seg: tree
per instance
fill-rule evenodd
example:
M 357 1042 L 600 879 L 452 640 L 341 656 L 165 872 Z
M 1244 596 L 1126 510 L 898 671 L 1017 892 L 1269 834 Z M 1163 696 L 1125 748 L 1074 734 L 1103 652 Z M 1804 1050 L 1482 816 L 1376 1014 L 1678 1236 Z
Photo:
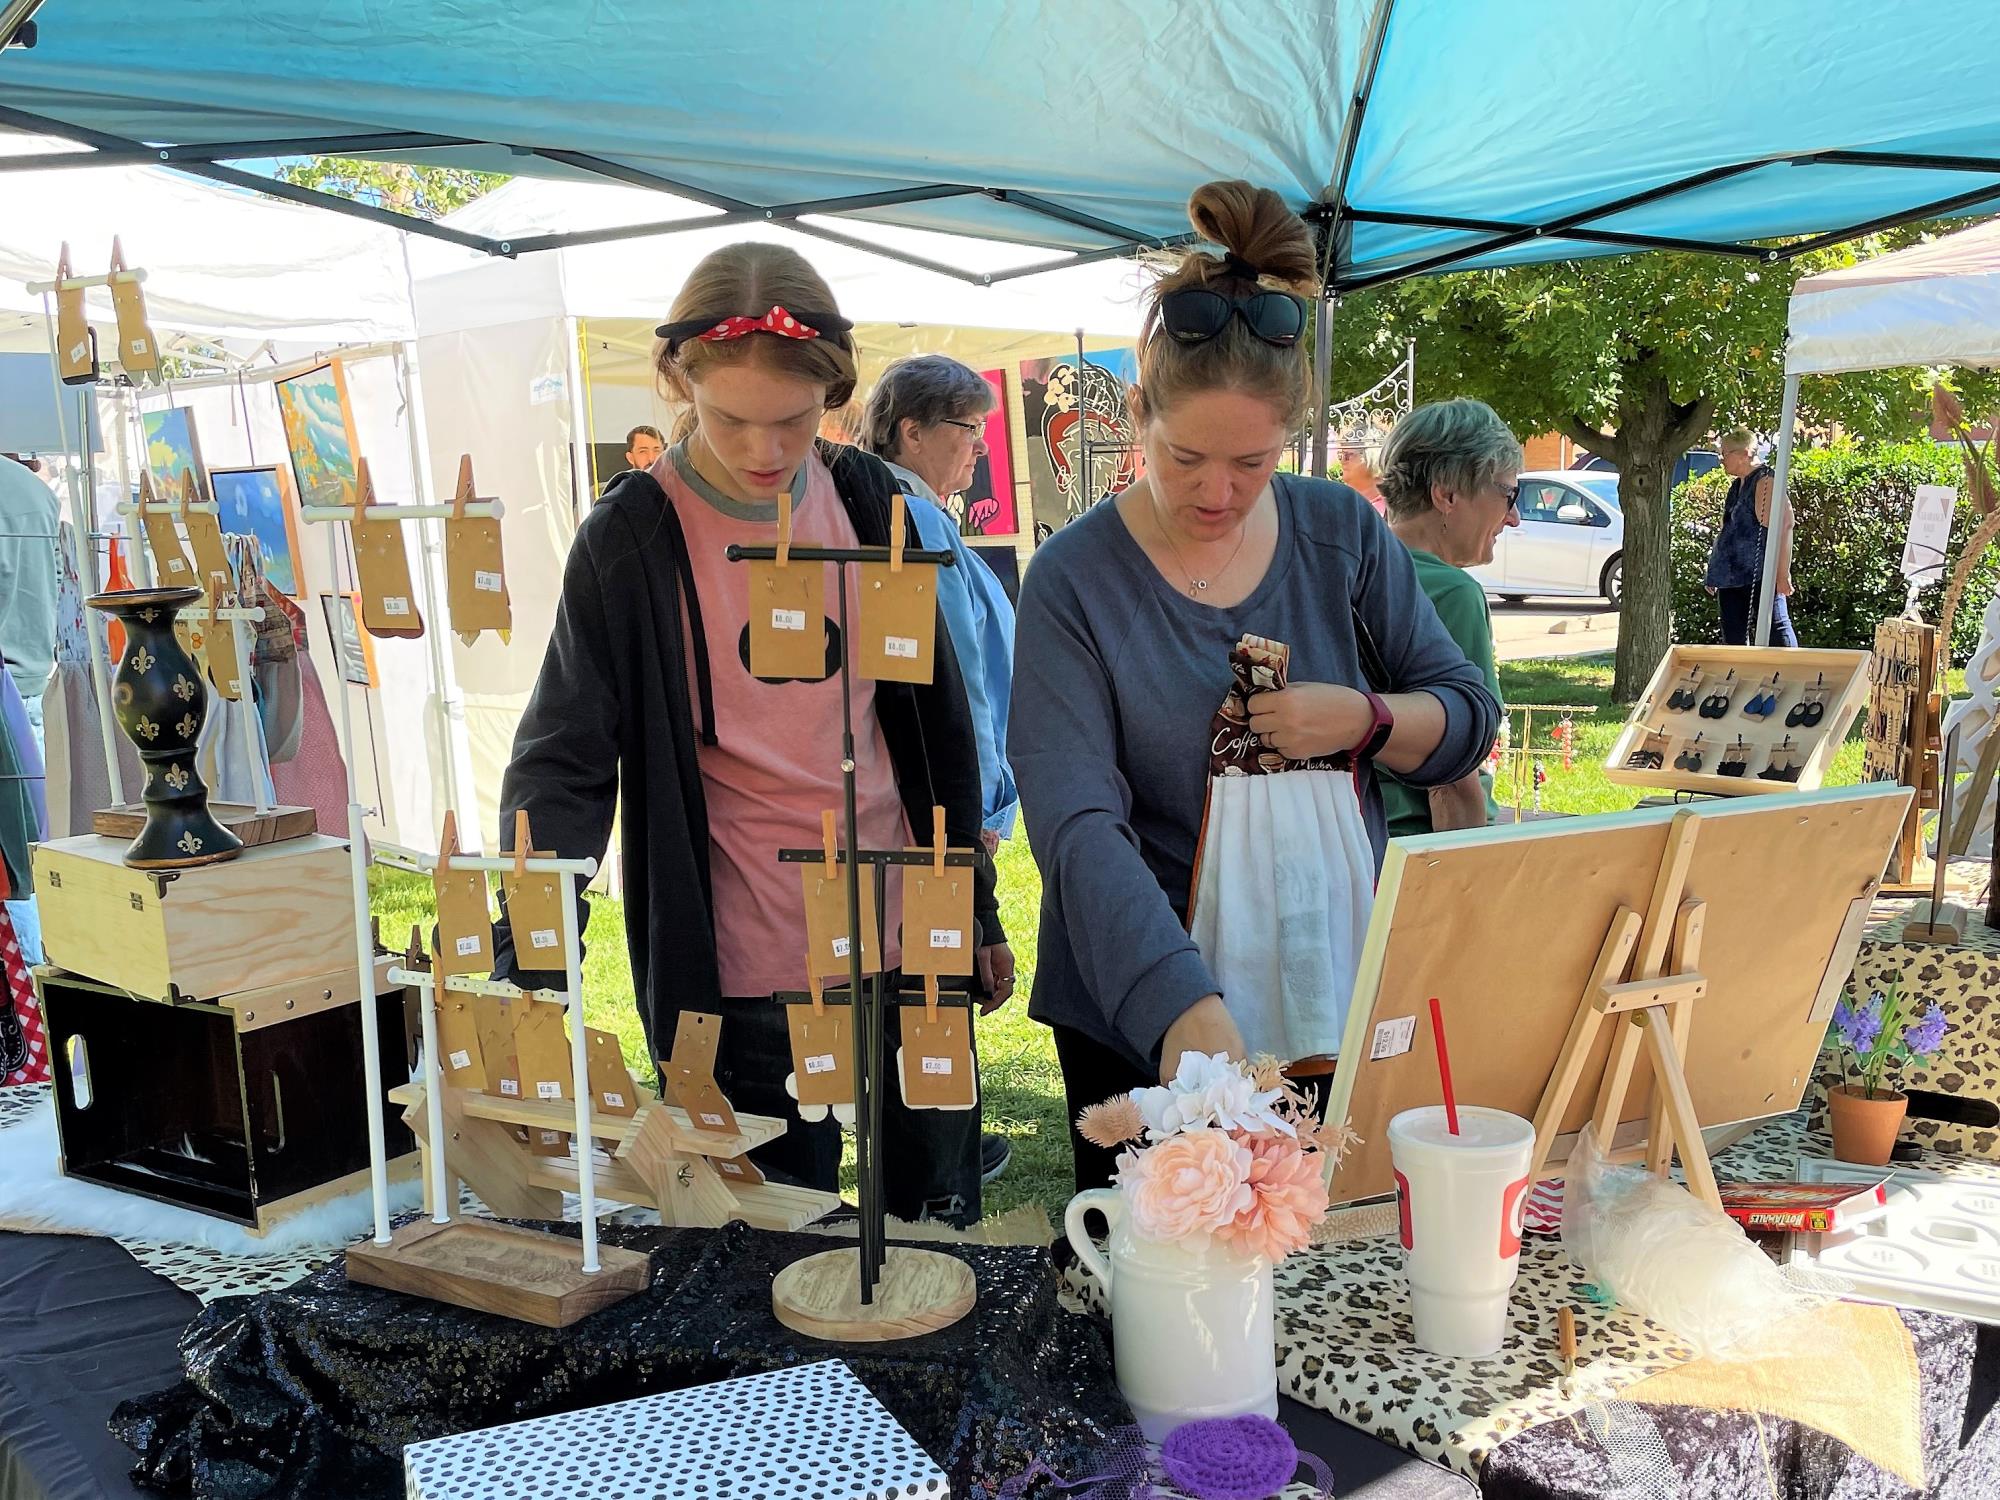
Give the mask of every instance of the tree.
M 460 168 L 431 167 L 368 159 L 315 156 L 281 163 L 275 175 L 281 180 L 360 201 L 389 210 L 435 221 L 509 180 L 505 175 Z
M 1787 301 L 1797 278 L 1920 238 L 1920 227 L 1774 264 L 1742 257 L 1653 252 L 1408 280 L 1347 298 L 1335 321 L 1336 370 L 1374 370 L 1413 336 L 1418 342 L 1418 401 L 1473 395 L 1488 402 L 1521 434 L 1559 431 L 1618 466 L 1624 523 L 1623 592 L 1614 695 L 1627 702 L 1640 693 L 1670 641 L 1670 476 L 1677 457 L 1713 431 L 1739 425 L 1770 434 L 1779 423 Z M 1800 401 L 1801 423 L 1838 422 L 1860 435 L 1910 437 L 1922 430 L 1930 372 L 1902 370 L 1803 382 Z

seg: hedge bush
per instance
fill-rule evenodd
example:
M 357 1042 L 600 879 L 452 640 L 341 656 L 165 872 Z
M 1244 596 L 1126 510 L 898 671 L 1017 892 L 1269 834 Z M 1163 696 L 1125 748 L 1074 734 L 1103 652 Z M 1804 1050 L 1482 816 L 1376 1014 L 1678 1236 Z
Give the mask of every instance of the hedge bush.
M 1957 447 L 1930 443 L 1843 444 L 1794 452 L 1789 489 L 1796 515 L 1792 559 L 1791 615 L 1803 646 L 1870 649 L 1878 621 L 1903 610 L 1906 588 L 1899 570 L 1916 485 L 1942 483 L 1961 491 L 1952 533 L 1954 555 L 1981 520 L 1965 496 L 1964 475 Z M 1673 494 L 1673 640 L 1692 645 L 1720 640 L 1719 608 L 1701 585 L 1730 479 L 1719 470 L 1683 484 Z M 2000 579 L 2000 549 L 1989 549 L 1969 579 L 1954 620 L 1952 661 L 1962 665 L 1978 642 L 1984 610 Z M 1937 623 L 1945 586 L 1940 580 L 1918 596 L 1924 619 Z

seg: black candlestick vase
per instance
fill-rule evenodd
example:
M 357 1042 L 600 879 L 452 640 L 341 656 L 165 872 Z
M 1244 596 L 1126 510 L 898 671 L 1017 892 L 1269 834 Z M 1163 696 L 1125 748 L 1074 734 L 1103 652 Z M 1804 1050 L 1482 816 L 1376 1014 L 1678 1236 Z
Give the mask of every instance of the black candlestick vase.
M 186 587 L 111 591 L 91 596 L 86 604 L 120 621 L 125 634 L 123 657 L 116 663 L 112 698 L 116 719 L 146 765 L 146 823 L 122 859 L 126 866 L 143 869 L 187 868 L 228 860 L 241 852 L 243 842 L 210 814 L 207 790 L 196 765 L 197 744 L 208 702 L 201 669 L 176 636 L 175 623 L 179 610 L 204 597 L 198 588 Z

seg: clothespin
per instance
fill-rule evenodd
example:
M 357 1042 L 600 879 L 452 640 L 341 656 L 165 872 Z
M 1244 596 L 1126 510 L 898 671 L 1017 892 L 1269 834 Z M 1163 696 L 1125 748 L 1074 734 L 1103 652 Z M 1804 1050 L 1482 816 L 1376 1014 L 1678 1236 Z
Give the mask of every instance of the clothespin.
M 225 574 L 214 572 L 210 574 L 204 639 L 213 637 L 217 631 L 218 621 L 218 608 L 222 607 L 225 590 Z
M 107 274 L 123 271 L 127 269 L 122 252 L 122 245 L 119 237 L 115 234 Z
M 180 514 L 185 519 L 190 501 L 201 499 L 195 473 L 191 466 L 183 469 L 183 482 L 177 505 Z
M 940 996 L 939 979 L 936 974 L 927 972 L 922 976 L 923 980 L 926 1013 L 925 1018 L 927 1023 L 935 1023 L 938 1019 Z
M 526 866 L 531 846 L 530 823 L 526 808 L 517 809 L 515 821 L 514 857 L 514 876 L 517 881 L 524 880 L 527 874 Z
M 823 845 L 825 862 L 824 871 L 824 878 L 831 880 L 838 878 L 839 868 L 834 810 L 823 810 L 822 817 Z
M 891 522 L 889 533 L 889 567 L 892 574 L 900 573 L 903 567 L 906 517 L 906 502 L 904 494 L 899 489 L 893 493 Z
M 55 274 L 58 294 L 67 289 L 65 284 L 72 279 L 69 245 L 65 240 L 61 244 Z
M 447 809 L 444 814 L 440 840 L 439 861 L 439 869 L 449 869 L 449 861 L 459 853 L 459 846 L 455 810 Z
M 933 806 L 933 837 L 934 873 L 939 877 L 943 877 L 946 871 L 947 839 L 945 829 L 945 810 L 940 806 Z
M 360 525 L 366 520 L 365 513 L 373 494 L 372 479 L 367 458 L 356 458 L 356 472 L 353 524 Z
M 1572 1396 L 1577 1353 L 1577 1337 L 1573 1309 L 1566 1305 L 1559 1309 L 1559 1350 L 1564 1369 L 1561 1385 L 1562 1394 L 1568 1399 Z
M 808 986 L 811 996 L 815 1016 L 824 1016 L 825 1010 L 822 981 L 809 959 L 808 964 Z
M 142 468 L 139 473 L 138 484 L 138 504 L 142 521 L 147 508 L 155 504 L 156 500 L 151 484 L 149 471 Z
M 430 956 L 428 946 L 424 939 L 421 924 L 412 924 L 409 944 L 404 955 L 405 962 L 413 970 L 419 968 Z
M 461 455 L 456 493 L 454 497 L 451 521 L 460 522 L 465 519 L 466 506 L 474 500 L 475 496 L 471 456 L 467 453 Z
M 775 566 L 781 569 L 790 565 L 789 555 L 792 542 L 793 517 L 790 491 L 786 490 L 779 495 L 778 535 L 776 549 Z

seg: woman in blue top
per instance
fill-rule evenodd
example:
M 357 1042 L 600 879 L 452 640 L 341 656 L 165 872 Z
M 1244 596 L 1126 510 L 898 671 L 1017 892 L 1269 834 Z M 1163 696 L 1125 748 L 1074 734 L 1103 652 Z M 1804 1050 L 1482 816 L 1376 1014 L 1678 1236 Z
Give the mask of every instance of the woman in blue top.
M 1328 908 L 1369 895 L 1351 886 L 1377 867 L 1386 832 L 1374 761 L 1421 787 L 1451 784 L 1473 771 L 1494 739 L 1499 707 L 1420 589 L 1408 554 L 1366 502 L 1347 486 L 1274 472 L 1309 405 L 1303 291 L 1314 286 L 1314 250 L 1305 226 L 1273 192 L 1230 181 L 1200 188 L 1189 204 L 1194 229 L 1228 254 L 1193 253 L 1151 290 L 1131 407 L 1146 459 L 1146 477 L 1054 534 L 1036 553 L 1021 590 L 1009 750 L 1045 892 L 1030 1014 L 1053 1027 L 1072 1121 L 1083 1107 L 1172 1073 L 1183 1050 L 1244 1054 L 1231 1006 L 1269 998 L 1228 995 L 1186 925 L 1207 797 L 1217 713 L 1233 685 L 1231 650 L 1247 634 L 1290 647 L 1289 686 L 1250 697 L 1245 728 L 1286 763 L 1331 759 L 1354 768 L 1362 844 L 1336 869 L 1313 870 Z M 1071 1132 L 1079 1190 L 1108 1181 L 1113 1157 Z
M 1724 644 L 1747 645 L 1754 628 L 1758 587 L 1761 580 L 1774 481 L 1771 467 L 1756 463 L 1751 452 L 1754 438 L 1745 430 L 1726 433 L 1719 445 L 1723 468 L 1732 478 L 1704 579 L 1704 588 L 1719 601 Z M 1787 605 L 1792 590 L 1789 572 L 1789 521 L 1781 546 L 1772 609 L 1770 645 L 1796 648 L 1798 643 Z

